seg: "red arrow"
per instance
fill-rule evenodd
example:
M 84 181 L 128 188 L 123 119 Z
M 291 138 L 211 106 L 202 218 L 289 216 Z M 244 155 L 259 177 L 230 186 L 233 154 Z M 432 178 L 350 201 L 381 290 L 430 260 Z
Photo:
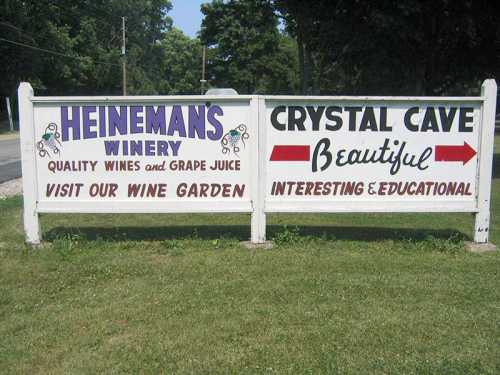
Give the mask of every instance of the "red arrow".
M 310 145 L 275 145 L 271 154 L 270 161 L 310 161 Z
M 462 162 L 464 165 L 478 153 L 465 141 L 463 145 L 435 145 L 435 161 L 441 161 Z

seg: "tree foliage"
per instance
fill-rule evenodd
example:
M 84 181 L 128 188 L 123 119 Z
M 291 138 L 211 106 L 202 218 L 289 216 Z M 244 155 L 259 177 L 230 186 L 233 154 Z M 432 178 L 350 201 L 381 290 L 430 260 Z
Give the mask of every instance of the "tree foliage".
M 297 0 L 275 0 L 274 5 L 285 20 L 288 30 L 296 36 L 302 53 L 301 74 L 302 90 L 306 92 L 365 94 L 462 94 L 470 92 L 472 87 L 477 88 L 481 80 L 488 77 L 498 77 L 500 64 L 499 48 L 500 30 L 498 26 L 499 10 L 498 2 L 483 0 L 464 0 L 460 1 L 440 0 L 385 0 L 377 1 L 359 0 L 355 1 L 323 0 L 308 2 Z
M 165 35 L 161 43 L 163 58 L 158 70 L 160 83 L 159 90 L 162 93 L 174 95 L 181 94 L 200 94 L 200 86 L 202 55 L 202 46 L 200 41 L 197 37 L 192 39 L 185 35 L 178 28 L 171 28 Z
M 121 16 L 127 16 L 127 57 L 129 85 L 129 93 L 156 93 L 157 67 L 163 57 L 160 42 L 164 33 L 171 25 L 171 19 L 166 15 L 171 6 L 170 0 L 29 0 L 23 1 L 5 0 L 0 7 L 0 29 L 2 38 L 46 50 L 55 51 L 58 55 L 44 52 L 16 44 L 0 41 L 0 76 L 7 78 L 0 82 L 1 95 L 12 94 L 20 80 L 30 80 L 40 94 L 117 94 L 121 92 Z
M 201 40 L 209 47 L 208 58 L 208 77 L 211 84 L 220 87 L 230 87 L 235 89 L 241 94 L 293 92 L 296 84 L 296 55 L 293 51 L 294 43 L 286 37 L 281 35 L 278 30 L 278 19 L 271 4 L 265 0 L 216 0 L 201 6 L 204 17 L 201 30 Z
M 240 93 L 295 94 L 403 94 L 407 95 L 476 94 L 481 80 L 488 77 L 498 78 L 500 74 L 500 29 L 498 25 L 500 3 L 486 0 L 359 0 L 353 1 L 331 0 L 214 0 L 202 5 L 203 21 L 199 38 L 189 38 L 173 27 L 167 12 L 173 7 L 169 0 L 4 0 L 0 6 L 0 96 L 13 96 L 20 80 L 31 81 L 38 94 L 52 95 L 121 94 L 121 16 L 127 17 L 127 58 L 128 94 L 198 94 L 200 87 L 202 46 L 207 45 L 207 77 L 210 86 L 234 88 Z M 286 30 L 280 32 L 280 19 Z

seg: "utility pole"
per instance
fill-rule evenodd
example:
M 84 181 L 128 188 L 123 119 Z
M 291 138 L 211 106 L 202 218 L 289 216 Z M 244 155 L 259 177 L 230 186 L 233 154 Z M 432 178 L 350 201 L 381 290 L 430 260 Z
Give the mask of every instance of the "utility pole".
M 127 96 L 127 91 L 126 86 L 127 88 L 126 81 L 126 47 L 125 26 L 125 22 L 126 18 L 122 16 L 122 80 L 123 96 Z
M 11 109 L 10 98 L 8 97 L 6 97 L 6 103 L 8 114 L 10 130 L 10 132 L 12 132 L 14 131 L 14 127 L 13 122 Z
M 206 46 L 203 46 L 202 61 L 202 78 L 200 79 L 201 87 L 201 95 L 203 95 L 205 90 L 204 89 L 205 84 L 207 81 L 205 78 L 205 71 L 206 53 Z

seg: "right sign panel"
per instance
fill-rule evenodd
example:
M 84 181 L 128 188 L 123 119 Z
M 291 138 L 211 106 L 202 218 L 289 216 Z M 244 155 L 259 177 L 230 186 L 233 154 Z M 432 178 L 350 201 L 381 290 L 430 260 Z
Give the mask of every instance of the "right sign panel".
M 370 100 L 300 99 L 290 100 L 277 98 L 266 100 L 265 146 L 266 175 L 266 211 L 326 211 L 330 212 L 347 211 L 470 211 L 475 209 L 481 114 L 481 102 L 452 101 Z

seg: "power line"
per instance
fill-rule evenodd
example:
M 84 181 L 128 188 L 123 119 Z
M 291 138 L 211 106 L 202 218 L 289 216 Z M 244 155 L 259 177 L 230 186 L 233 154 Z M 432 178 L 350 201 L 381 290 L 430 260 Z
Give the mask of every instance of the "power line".
M 6 22 L 0 21 L 0 25 L 2 25 L 8 27 L 13 30 L 14 30 L 20 35 L 24 36 L 28 39 L 34 42 L 35 42 L 35 39 L 30 35 L 21 29 L 16 26 L 13 25 L 8 22 Z
M 114 66 L 121 66 L 118 64 L 95 60 L 94 59 L 90 57 L 78 56 L 73 56 L 65 54 L 55 51 L 49 50 L 34 46 L 19 42 L 14 41 L 0 37 L 0 41 L 2 41 L 19 46 L 39 51 L 59 56 L 63 57 L 76 59 L 79 60 L 83 60 L 87 58 L 88 58 L 92 59 L 94 63 L 98 64 Z
M 122 17 L 122 82 L 123 96 L 126 96 L 127 94 L 126 71 L 126 30 L 125 25 L 126 17 Z
M 10 28 L 15 31 L 20 35 L 24 36 L 31 41 L 36 44 L 37 43 L 37 39 L 41 38 L 42 40 L 47 41 L 50 37 L 49 35 L 43 34 L 41 36 L 37 36 L 37 38 L 34 37 L 29 33 L 16 26 L 15 26 L 8 22 L 4 22 L 0 21 L 0 26 L 5 26 Z M 93 18 L 92 20 L 97 21 L 104 24 L 109 25 L 109 21 L 105 21 L 97 18 Z

